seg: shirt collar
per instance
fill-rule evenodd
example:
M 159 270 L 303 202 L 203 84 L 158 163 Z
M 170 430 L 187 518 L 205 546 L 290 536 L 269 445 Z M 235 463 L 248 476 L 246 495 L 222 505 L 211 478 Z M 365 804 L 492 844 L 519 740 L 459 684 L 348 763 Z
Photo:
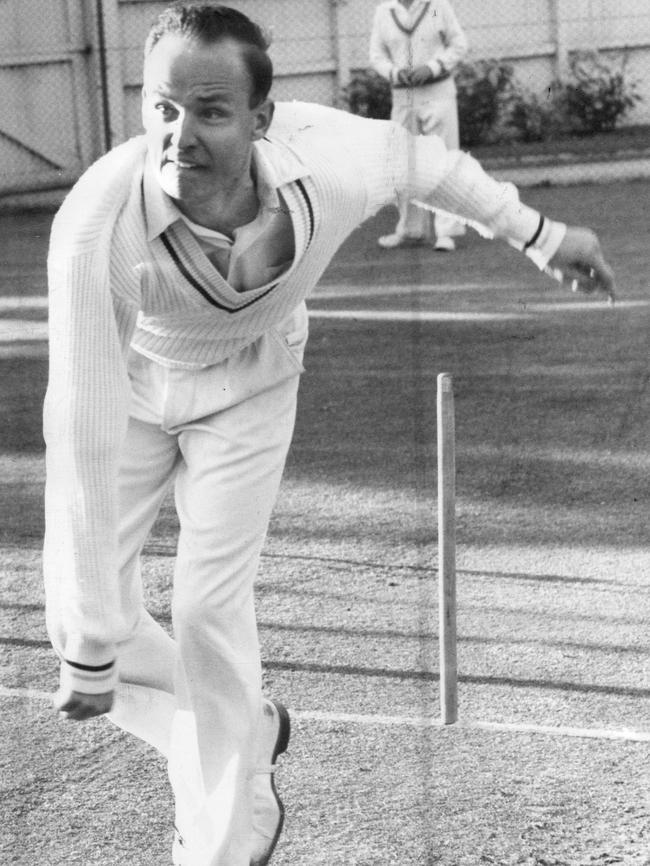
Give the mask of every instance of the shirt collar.
M 254 143 L 252 157 L 258 195 L 262 206 L 276 210 L 280 204 L 278 190 L 283 186 L 309 174 L 309 170 L 293 152 L 268 137 Z M 147 158 L 145 162 L 143 181 L 144 208 L 147 228 L 147 238 L 149 242 L 161 234 L 180 218 L 181 214 L 174 202 L 162 189 L 155 175 L 151 160 Z
M 424 6 L 428 4 L 429 0 L 415 0 L 408 9 L 398 0 L 392 0 L 391 7 L 400 11 L 405 14 L 410 15 Z

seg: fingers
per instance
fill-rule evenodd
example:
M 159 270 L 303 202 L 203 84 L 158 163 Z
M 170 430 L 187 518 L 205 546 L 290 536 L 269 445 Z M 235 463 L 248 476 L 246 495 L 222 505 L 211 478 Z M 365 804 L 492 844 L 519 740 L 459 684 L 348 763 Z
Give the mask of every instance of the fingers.
M 572 291 L 585 293 L 604 292 L 608 297 L 610 304 L 614 303 L 616 291 L 613 271 L 604 258 L 598 237 L 591 230 L 569 227 L 564 240 L 546 271 L 560 281 L 570 286 Z
M 565 273 L 565 280 L 569 281 L 572 292 L 581 292 L 587 294 L 602 292 L 606 294 L 612 305 L 616 295 L 614 275 L 612 270 L 599 252 L 594 258 L 590 265 L 576 264 Z
M 55 708 L 59 710 L 59 715 L 66 720 L 83 721 L 105 714 L 111 710 L 113 703 L 113 692 L 92 695 L 74 691 L 70 692 L 59 691 L 55 696 L 53 702 Z

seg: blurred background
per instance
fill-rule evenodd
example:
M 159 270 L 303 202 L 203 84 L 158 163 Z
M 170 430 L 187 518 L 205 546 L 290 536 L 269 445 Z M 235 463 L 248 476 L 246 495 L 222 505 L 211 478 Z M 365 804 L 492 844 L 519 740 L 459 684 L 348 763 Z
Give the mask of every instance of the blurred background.
M 650 148 L 650 4 L 643 0 L 459 0 L 451 1 L 470 44 L 470 55 L 457 73 L 462 145 L 497 163 L 500 158 L 532 164 L 536 161 L 567 162 L 567 154 L 578 153 L 588 161 L 595 154 L 614 160 L 628 158 Z M 26 192 L 62 189 L 70 185 L 90 163 L 110 147 L 139 132 L 142 44 L 154 17 L 168 4 L 153 0 L 23 0 L 0 0 L 0 199 Z M 276 75 L 274 98 L 314 101 L 382 118 L 390 109 L 390 94 L 384 82 L 368 70 L 368 42 L 376 0 L 230 0 L 230 4 L 261 23 L 270 32 Z

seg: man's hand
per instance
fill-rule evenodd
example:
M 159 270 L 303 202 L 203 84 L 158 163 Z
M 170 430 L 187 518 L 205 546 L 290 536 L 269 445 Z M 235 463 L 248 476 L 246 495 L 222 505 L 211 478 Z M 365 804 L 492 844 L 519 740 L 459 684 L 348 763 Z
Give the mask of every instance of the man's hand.
M 82 721 L 108 713 L 112 708 L 114 700 L 114 691 L 98 694 L 87 694 L 72 690 L 60 690 L 53 698 L 54 707 L 59 710 L 61 716 L 69 720 Z
M 414 86 L 422 86 L 434 81 L 435 76 L 432 70 L 428 65 L 424 64 L 416 67 L 412 72 L 410 78 L 410 83 Z
M 411 83 L 411 78 L 412 72 L 407 68 L 401 68 L 397 73 L 395 77 L 395 84 L 399 86 L 410 86 L 412 82 Z
M 604 292 L 613 304 L 615 296 L 615 283 L 613 271 L 604 259 L 598 238 L 594 232 L 589 229 L 569 226 L 563 241 L 547 267 L 551 271 L 562 271 L 562 281 L 570 283 L 573 291 L 580 291 L 585 293 Z

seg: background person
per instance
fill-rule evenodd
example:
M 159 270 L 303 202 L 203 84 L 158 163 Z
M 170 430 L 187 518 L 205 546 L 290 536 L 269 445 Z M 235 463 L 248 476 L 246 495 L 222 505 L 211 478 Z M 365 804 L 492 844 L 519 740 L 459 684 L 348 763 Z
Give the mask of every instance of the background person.
M 200 3 L 171 6 L 154 25 L 145 47 L 143 106 L 145 134 L 117 147 L 83 174 L 54 219 L 48 263 L 50 370 L 44 417 L 47 469 L 44 562 L 48 630 L 62 663 L 55 705 L 64 717 L 77 721 L 109 713 L 113 722 L 156 747 L 167 758 L 176 812 L 175 866 L 257 866 L 268 863 L 282 828 L 282 810 L 273 785 L 272 767 L 288 741 L 288 715 L 279 703 L 263 698 L 254 595 L 254 578 L 292 434 L 308 322 L 305 300 L 345 239 L 364 221 L 399 195 L 426 196 L 437 206 L 477 222 L 526 253 L 541 267 L 560 267 L 587 290 L 613 292 L 613 277 L 593 232 L 548 220 L 520 202 L 515 187 L 492 180 L 470 156 L 448 150 L 437 136 L 411 138 L 401 126 L 302 102 L 274 105 L 268 96 L 273 73 L 262 31 L 239 12 L 219 5 Z M 174 577 L 171 638 L 144 609 L 139 556 L 170 482 L 173 486 L 180 527 Z
M 459 129 L 455 82 L 452 73 L 467 51 L 467 41 L 448 0 L 388 0 L 379 5 L 375 12 L 370 39 L 370 61 L 373 68 L 390 83 L 392 96 L 392 118 L 413 134 L 440 136 L 450 150 L 459 147 Z M 464 226 L 447 213 L 437 213 L 433 219 L 431 213 L 403 199 L 399 204 L 399 219 L 394 232 L 379 238 L 378 244 L 386 249 L 429 240 L 435 235 L 435 249 L 446 252 L 455 249 L 454 238 L 464 233 Z

